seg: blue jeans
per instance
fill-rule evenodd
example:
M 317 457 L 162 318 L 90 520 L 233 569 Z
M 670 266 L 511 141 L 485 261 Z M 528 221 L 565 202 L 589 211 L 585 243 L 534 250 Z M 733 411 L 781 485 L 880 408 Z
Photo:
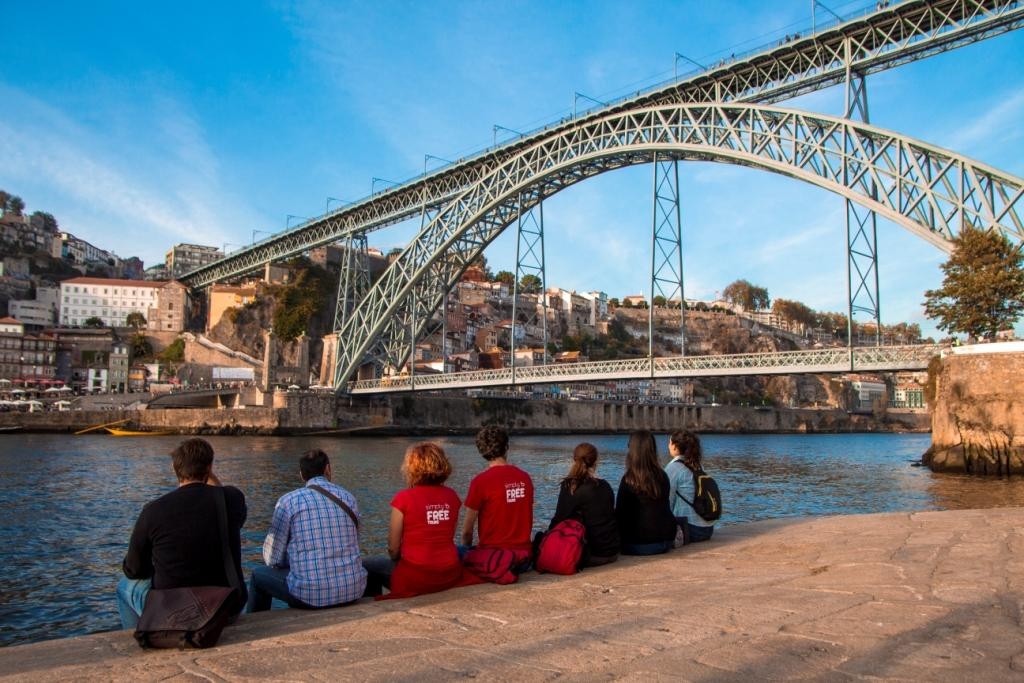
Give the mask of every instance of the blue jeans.
M 642 544 L 623 544 L 620 551 L 624 555 L 631 555 L 640 556 L 653 555 L 665 553 L 673 548 L 673 541 L 665 541 L 661 542 Z
M 712 537 L 714 526 L 698 526 L 688 523 L 687 526 L 687 542 L 690 543 L 709 540 Z
M 302 609 L 317 609 L 290 595 L 287 583 L 288 569 L 264 566 L 259 566 L 253 569 L 250 580 L 248 604 L 246 611 L 251 613 L 270 610 L 274 598 L 286 603 L 290 607 Z
M 382 594 L 385 588 L 390 589 L 391 576 L 393 573 L 397 563 L 386 556 L 373 556 L 375 557 L 363 558 L 362 563 L 368 574 L 367 579 L 367 586 L 364 595 L 366 597 L 374 597 Z
M 145 604 L 146 597 L 151 587 L 152 579 L 133 580 L 126 577 L 121 577 L 116 588 L 116 596 L 118 609 L 123 629 L 135 629 Z

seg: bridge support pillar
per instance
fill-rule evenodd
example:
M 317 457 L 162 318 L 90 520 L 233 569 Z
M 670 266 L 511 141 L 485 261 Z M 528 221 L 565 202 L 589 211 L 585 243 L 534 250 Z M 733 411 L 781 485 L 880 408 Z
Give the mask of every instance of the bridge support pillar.
M 543 203 L 539 198 L 543 196 L 543 191 L 537 188 L 533 197 L 522 193 L 519 198 L 520 205 L 529 204 L 529 208 L 519 211 L 517 224 L 516 266 L 513 287 L 513 307 L 510 344 L 511 354 L 512 384 L 516 383 L 516 340 L 517 328 L 537 327 L 539 322 L 543 347 L 542 362 L 547 365 L 548 357 L 548 329 L 547 324 L 548 314 L 545 267 Z M 537 291 L 539 285 L 539 302 L 525 313 L 521 310 L 520 297 L 523 293 L 531 293 Z M 527 276 L 531 276 L 525 287 L 523 281 Z M 521 324 L 519 319 L 520 316 L 524 317 Z
M 654 340 L 656 329 L 655 300 L 657 296 L 664 299 L 663 307 L 666 311 L 674 307 L 674 302 L 678 297 L 679 313 L 679 356 L 685 355 L 685 306 L 681 230 L 681 218 L 678 161 L 666 155 L 654 153 L 651 279 L 648 322 L 649 354 L 652 376 L 654 365 Z
M 370 281 L 367 239 L 365 233 L 350 234 L 346 242 L 340 270 L 334 322 L 334 338 L 335 350 L 333 356 L 335 360 L 332 384 L 336 389 L 340 389 L 341 379 L 339 375 L 343 370 L 338 361 L 342 355 L 339 347 L 342 342 L 339 332 L 359 302 L 370 289 Z
M 882 336 L 880 314 L 877 238 L 877 218 L 875 212 L 862 207 L 849 199 L 845 199 L 845 228 L 847 249 L 848 345 L 853 347 L 854 318 L 857 313 L 869 314 L 875 326 L 875 344 L 880 345 Z M 869 123 L 866 77 L 848 67 L 846 72 L 844 117 Z M 864 143 L 864 153 L 869 157 L 854 167 L 848 160 L 844 165 L 845 181 L 863 184 L 866 194 L 877 200 L 878 190 L 870 172 L 870 158 L 873 154 L 874 145 L 868 138 Z M 851 141 L 847 141 L 844 149 L 849 158 L 859 156 Z

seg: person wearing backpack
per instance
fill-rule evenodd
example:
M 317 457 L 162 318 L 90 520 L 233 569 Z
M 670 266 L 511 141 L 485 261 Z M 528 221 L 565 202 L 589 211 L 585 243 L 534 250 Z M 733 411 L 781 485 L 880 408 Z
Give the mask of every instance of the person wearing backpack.
M 651 555 L 664 553 L 672 549 L 677 527 L 672 511 L 670 497 L 672 491 L 669 479 L 659 464 L 654 436 L 647 430 L 633 432 L 629 439 L 624 474 L 620 483 L 616 503 L 616 513 L 622 544 L 622 555 Z
M 572 465 L 567 477 L 562 480 L 555 512 L 549 526 L 549 531 L 565 520 L 577 520 L 584 526 L 585 545 L 578 568 L 597 566 L 614 562 L 618 557 L 620 549 L 620 537 L 614 509 L 614 493 L 608 482 L 595 476 L 599 451 L 591 444 L 582 442 L 574 449 Z
M 681 527 L 685 524 L 685 542 L 689 543 L 709 540 L 712 536 L 715 522 L 721 514 L 721 506 L 717 487 L 711 479 L 704 474 L 702 467 L 702 451 L 700 441 L 696 434 L 688 430 L 681 430 L 673 433 L 669 440 L 669 452 L 673 459 L 664 467 L 671 484 L 672 511 Z M 710 485 L 698 491 L 698 480 L 703 474 L 702 484 L 710 480 Z M 703 510 L 708 517 L 698 514 L 698 509 Z M 713 488 L 713 495 L 709 489 Z

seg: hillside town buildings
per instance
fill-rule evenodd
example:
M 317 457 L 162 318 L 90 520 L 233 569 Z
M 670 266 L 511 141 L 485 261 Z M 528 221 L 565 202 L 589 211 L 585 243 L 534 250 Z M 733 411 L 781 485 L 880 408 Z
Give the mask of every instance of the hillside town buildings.
M 224 257 L 223 251 L 216 247 L 193 244 L 181 243 L 173 246 L 166 254 L 165 259 L 166 277 L 173 279 L 179 278 L 189 272 L 196 269 L 209 264 Z
M 98 318 L 105 327 L 125 327 L 129 314 L 138 313 L 146 318 L 148 330 L 183 331 L 187 320 L 187 289 L 177 281 L 159 282 L 80 277 L 61 282 L 60 309 L 60 324 L 67 326 L 82 326 L 91 318 Z

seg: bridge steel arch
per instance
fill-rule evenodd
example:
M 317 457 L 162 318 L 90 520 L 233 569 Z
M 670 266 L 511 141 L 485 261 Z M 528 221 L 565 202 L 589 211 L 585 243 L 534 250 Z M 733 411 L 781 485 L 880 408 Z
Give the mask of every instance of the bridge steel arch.
M 465 269 L 524 210 L 565 188 L 594 175 L 622 167 L 653 162 L 653 156 L 724 162 L 775 172 L 819 186 L 847 198 L 895 222 L 946 252 L 960 227 L 968 225 L 998 230 L 1014 241 L 1024 241 L 1024 180 L 955 153 L 867 124 L 790 109 L 744 104 L 669 104 L 610 114 L 555 133 L 506 160 L 444 206 L 382 275 L 339 330 L 334 386 L 339 389 L 356 373 L 368 350 L 378 341 L 404 337 L 410 315 L 415 322 L 415 339 Z M 394 360 L 403 363 L 412 346 Z
M 442 206 L 539 141 L 574 130 L 583 122 L 593 122 L 612 112 L 636 111 L 645 107 L 718 101 L 768 104 L 845 82 L 849 70 L 865 76 L 1024 27 L 1024 4 L 1016 0 L 903 0 L 823 26 L 816 32 L 786 43 L 757 49 L 698 72 L 686 74 L 571 118 L 565 118 L 528 132 L 525 136 L 487 149 L 374 194 L 262 240 L 184 275 L 180 280 L 194 290 L 256 270 L 269 263 L 303 253 L 309 249 L 377 230 L 420 213 L 424 205 L 431 207 Z

